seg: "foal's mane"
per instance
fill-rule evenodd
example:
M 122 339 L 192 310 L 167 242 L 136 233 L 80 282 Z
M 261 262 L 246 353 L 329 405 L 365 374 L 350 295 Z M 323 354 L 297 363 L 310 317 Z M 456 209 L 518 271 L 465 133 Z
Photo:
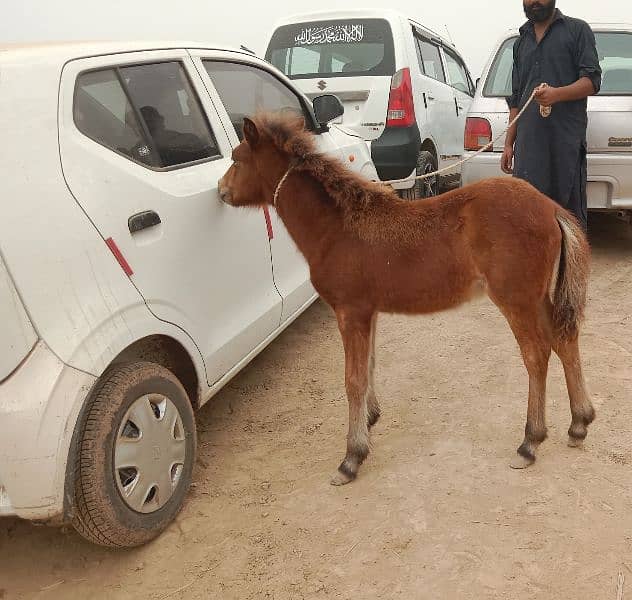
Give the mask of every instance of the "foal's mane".
M 414 202 L 401 200 L 393 189 L 383 184 L 371 181 L 347 168 L 341 161 L 318 152 L 313 133 L 305 130 L 302 119 L 266 113 L 256 115 L 254 120 L 260 134 L 269 140 L 278 150 L 289 158 L 293 172 L 300 172 L 311 176 L 321 184 L 325 193 L 325 201 L 329 200 L 340 211 L 345 229 L 370 242 L 391 240 L 410 241 L 423 237 L 426 232 L 444 227 L 447 223 L 446 218 L 456 202 L 463 201 L 449 193 L 443 196 L 440 201 L 436 199 Z

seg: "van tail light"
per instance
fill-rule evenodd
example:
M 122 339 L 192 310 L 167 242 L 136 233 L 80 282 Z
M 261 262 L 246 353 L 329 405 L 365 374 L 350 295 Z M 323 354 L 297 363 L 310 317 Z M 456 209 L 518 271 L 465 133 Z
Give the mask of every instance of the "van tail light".
M 410 127 L 416 122 L 411 77 L 409 68 L 403 68 L 395 73 L 392 78 L 388 106 L 386 127 Z
M 487 144 L 492 141 L 492 130 L 490 122 L 486 119 L 477 117 L 467 117 L 465 127 L 464 144 L 465 150 L 472 151 L 477 151 Z M 493 151 L 492 146 L 485 151 Z

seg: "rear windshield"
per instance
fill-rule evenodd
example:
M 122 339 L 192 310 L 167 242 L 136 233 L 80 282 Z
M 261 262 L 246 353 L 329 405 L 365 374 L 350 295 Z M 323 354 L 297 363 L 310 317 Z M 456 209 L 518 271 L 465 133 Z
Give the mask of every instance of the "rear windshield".
M 507 97 L 511 95 L 512 91 L 513 46 L 518 38 L 514 37 L 506 40 L 498 51 L 488 75 L 483 91 L 483 95 L 489 97 Z
M 395 64 L 392 33 L 387 21 L 379 19 L 351 19 L 353 20 L 318 21 L 288 25 L 277 29 L 271 39 L 266 54 L 266 59 L 292 79 L 307 78 L 357 76 L 392 75 L 395 71 Z
M 632 95 L 632 34 L 626 33 L 597 33 L 596 36 L 598 53 L 602 70 L 602 83 L 600 95 Z
M 599 95 L 632 95 L 632 33 L 611 33 L 599 32 L 595 34 L 599 58 L 603 73 L 601 89 Z M 489 97 L 507 97 L 511 95 L 513 55 L 513 46 L 518 38 L 514 37 L 505 41 L 497 53 L 484 86 L 483 95 Z

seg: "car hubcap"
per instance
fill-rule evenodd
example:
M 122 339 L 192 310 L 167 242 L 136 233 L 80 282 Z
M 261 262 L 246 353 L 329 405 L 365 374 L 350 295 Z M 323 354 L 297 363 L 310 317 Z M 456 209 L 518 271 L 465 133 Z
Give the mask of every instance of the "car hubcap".
M 138 512 L 147 513 L 156 511 L 167 503 L 177 486 L 181 476 L 186 456 L 184 427 L 179 413 L 172 401 L 163 395 L 149 394 L 136 399 L 127 412 L 118 430 L 114 452 L 114 469 L 117 486 L 122 498 L 129 507 Z

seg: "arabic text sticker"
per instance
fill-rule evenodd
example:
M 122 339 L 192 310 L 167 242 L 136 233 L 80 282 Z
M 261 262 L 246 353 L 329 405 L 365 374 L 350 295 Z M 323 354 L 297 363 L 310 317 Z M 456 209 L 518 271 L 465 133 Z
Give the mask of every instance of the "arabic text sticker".
M 295 36 L 295 44 L 301 46 L 319 44 L 344 43 L 351 43 L 363 41 L 364 35 L 364 25 L 349 25 L 334 25 L 322 27 L 312 27 L 304 28 L 299 34 Z

